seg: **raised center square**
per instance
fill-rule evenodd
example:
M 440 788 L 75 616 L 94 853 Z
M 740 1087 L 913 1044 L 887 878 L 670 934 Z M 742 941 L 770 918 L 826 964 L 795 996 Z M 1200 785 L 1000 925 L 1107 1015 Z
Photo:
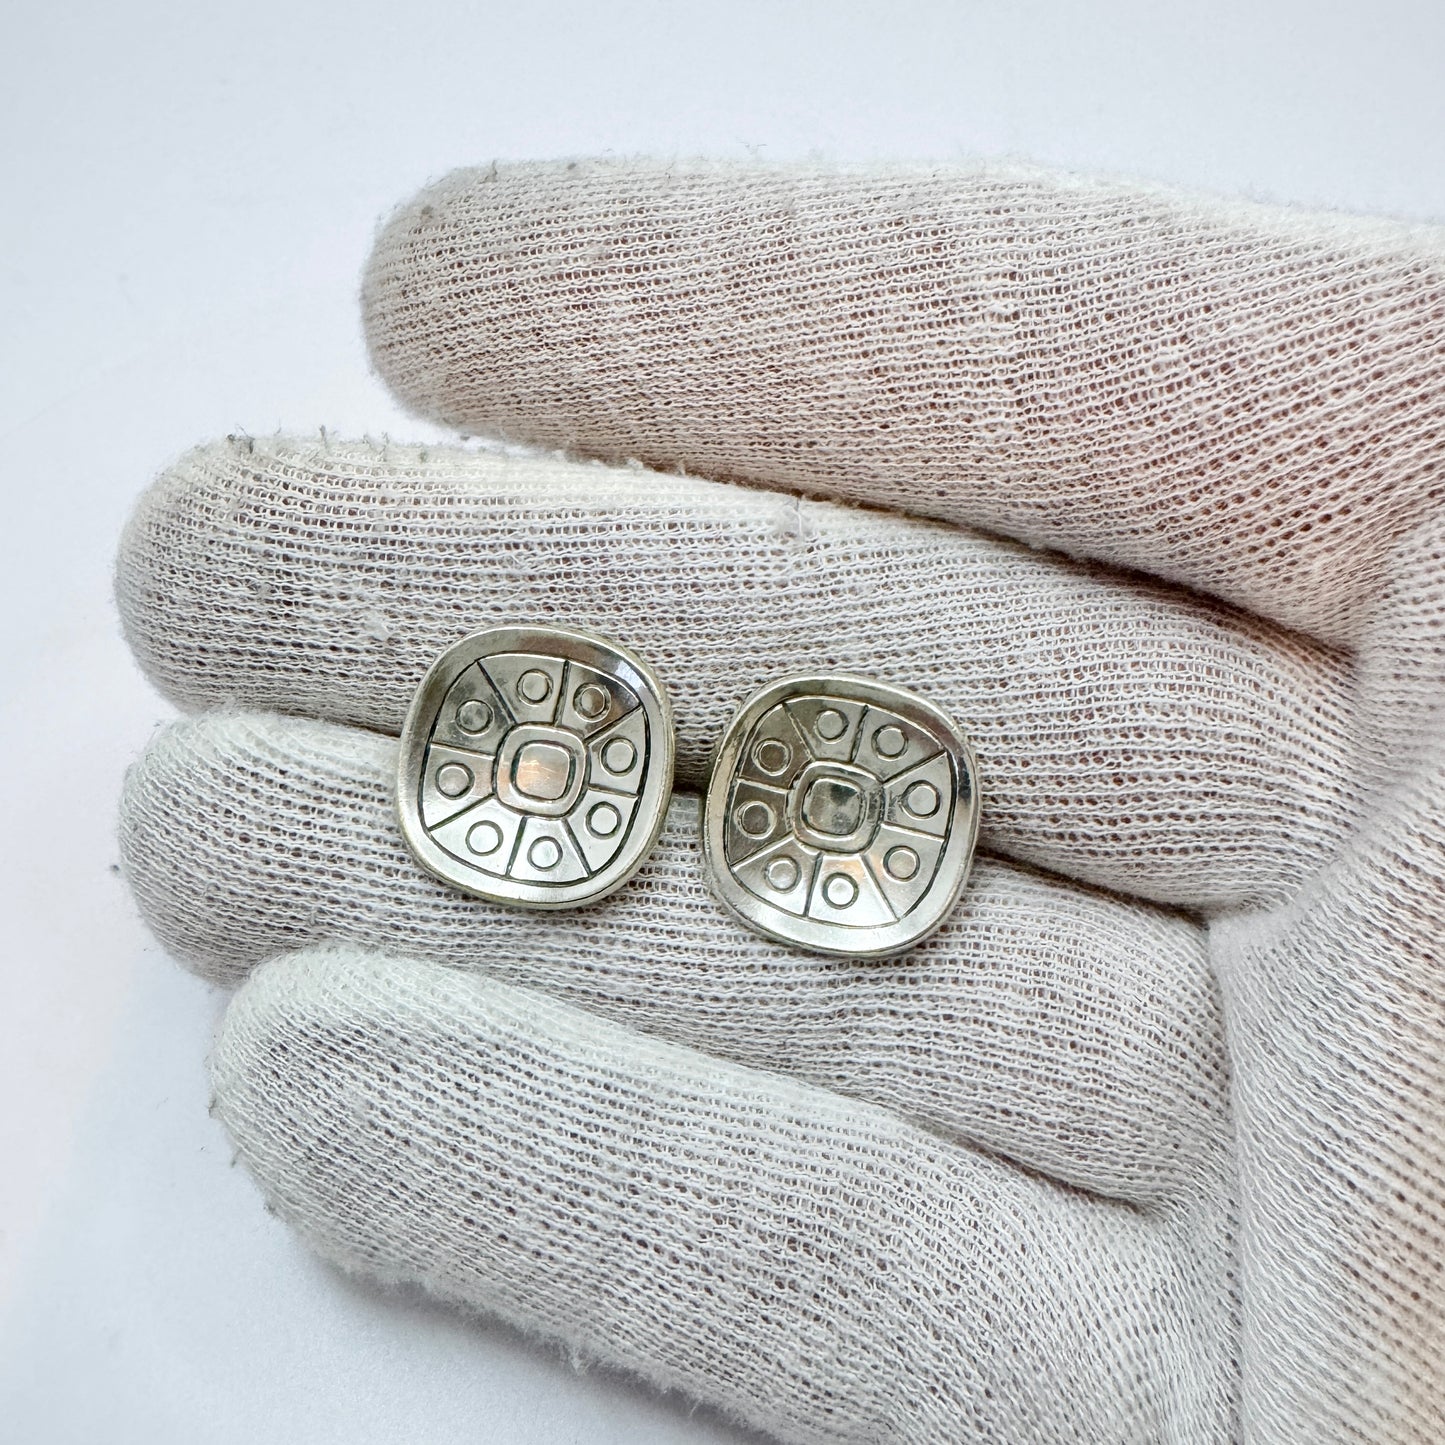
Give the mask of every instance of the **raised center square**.
M 573 761 L 569 750 L 555 743 L 543 741 L 529 741 L 516 752 L 512 773 L 512 779 L 517 792 L 530 799 L 549 802 L 559 799 L 567 792 L 571 779 Z
M 508 809 L 541 817 L 559 817 L 569 812 L 579 801 L 587 782 L 587 756 L 581 736 L 566 729 L 543 724 L 520 724 L 508 730 L 495 763 L 495 783 L 498 800 Z
M 882 809 L 882 786 L 878 779 L 861 768 L 839 762 L 820 760 L 808 764 L 795 780 L 787 799 L 787 819 L 796 837 L 807 846 L 832 853 L 858 852 L 867 847 L 878 825 Z
M 818 833 L 831 837 L 847 837 L 858 829 L 863 816 L 864 798 L 860 788 L 847 779 L 825 775 L 813 781 L 806 791 L 801 807 L 802 819 Z

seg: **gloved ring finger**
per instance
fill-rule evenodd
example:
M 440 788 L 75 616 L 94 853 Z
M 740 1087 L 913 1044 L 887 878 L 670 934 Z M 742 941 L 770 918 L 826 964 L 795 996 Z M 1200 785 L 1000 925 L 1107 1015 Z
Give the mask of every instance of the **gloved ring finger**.
M 464 897 L 420 871 L 401 840 L 393 810 L 395 740 L 343 726 L 262 714 L 211 714 L 178 723 L 161 733 L 128 777 L 121 819 L 124 863 L 147 918 L 164 943 L 209 977 L 236 981 L 261 959 L 330 938 L 427 958 L 541 989 L 625 1024 L 755 1066 L 779 1070 L 872 1101 L 1078 1187 L 1145 1205 L 1215 1182 L 1225 1121 L 1225 1072 L 1217 999 L 1196 922 L 981 857 L 962 905 L 937 935 L 902 960 L 882 963 L 823 958 L 768 942 L 731 921 L 700 880 L 696 797 L 678 796 L 657 848 L 631 883 L 599 905 L 556 915 L 511 910 Z

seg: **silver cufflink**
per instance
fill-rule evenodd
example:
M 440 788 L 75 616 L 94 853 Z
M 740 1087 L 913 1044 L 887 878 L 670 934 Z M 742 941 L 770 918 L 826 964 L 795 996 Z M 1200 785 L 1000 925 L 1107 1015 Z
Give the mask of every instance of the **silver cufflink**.
M 651 850 L 664 821 L 673 781 L 674 743 L 670 706 L 660 679 L 639 657 L 620 645 L 573 629 L 533 626 L 494 628 L 466 637 L 436 659 L 414 695 L 401 740 L 396 806 L 402 833 L 417 861 L 434 876 L 469 894 L 501 903 L 547 910 L 601 899 L 627 881 Z
M 765 687 L 742 706 L 718 746 L 705 799 L 702 854 L 714 892 L 740 920 L 769 938 L 826 953 L 877 959 L 903 952 L 937 928 L 955 905 L 966 883 L 978 830 L 977 764 L 968 741 L 947 715 L 915 694 L 864 678 L 834 675 L 788 679 Z
M 573 628 L 497 627 L 466 637 L 435 659 L 414 696 L 402 733 L 396 802 L 401 831 L 416 860 L 431 874 L 462 891 L 495 902 L 542 909 L 573 907 L 605 897 L 632 877 L 657 840 L 671 795 L 675 751 L 670 704 L 658 675 L 627 648 Z M 702 861 L 714 891 L 735 916 L 765 936 L 819 952 L 874 959 L 902 953 L 937 928 L 956 904 L 969 872 L 980 818 L 976 762 L 968 740 L 944 712 L 912 693 L 858 676 L 790 678 L 765 687 L 745 703 L 718 744 L 703 806 Z

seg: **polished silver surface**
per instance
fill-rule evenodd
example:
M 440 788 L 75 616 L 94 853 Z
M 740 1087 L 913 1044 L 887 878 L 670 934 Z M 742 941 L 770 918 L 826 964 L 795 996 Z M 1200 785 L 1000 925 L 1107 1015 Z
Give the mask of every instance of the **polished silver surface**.
M 861 677 L 833 675 L 782 680 L 759 691 L 739 711 L 718 746 L 705 799 L 703 853 L 709 879 L 717 895 L 742 921 L 769 937 L 823 953 L 879 958 L 903 952 L 938 927 L 954 906 L 967 880 L 978 828 L 977 767 L 971 747 L 956 725 L 937 708 L 909 692 Z
M 672 787 L 674 749 L 670 705 L 658 676 L 627 648 L 571 628 L 497 627 L 465 638 L 435 660 L 414 696 L 402 736 L 396 808 L 403 834 L 418 862 L 436 877 L 470 894 L 503 903 L 543 909 L 573 906 L 603 897 L 627 881 L 649 852 L 663 823 Z

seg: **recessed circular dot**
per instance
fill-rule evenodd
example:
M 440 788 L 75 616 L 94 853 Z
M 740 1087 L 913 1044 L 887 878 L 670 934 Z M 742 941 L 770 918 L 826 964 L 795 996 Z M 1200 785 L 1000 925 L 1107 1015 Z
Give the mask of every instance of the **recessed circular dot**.
M 903 800 L 905 809 L 916 817 L 925 818 L 932 816 L 938 809 L 940 802 L 939 791 L 931 784 L 921 781 L 912 785 L 906 793 Z
M 768 883 L 772 888 L 780 892 L 787 892 L 796 886 L 800 875 L 799 866 L 793 858 L 785 855 L 777 857 L 770 862 L 765 870 L 765 876 Z
M 518 693 L 524 701 L 533 704 L 541 703 L 550 695 L 553 686 L 551 677 L 544 671 L 536 668 L 523 673 L 517 684 Z
M 776 739 L 764 739 L 757 744 L 753 751 L 754 762 L 763 771 L 771 775 L 778 775 L 785 771 L 792 760 L 792 749 L 783 741 Z
M 759 801 L 752 801 L 744 804 L 734 812 L 734 820 L 739 829 L 748 837 L 755 838 L 766 836 L 773 828 L 775 821 L 775 815 L 771 807 Z
M 435 782 L 438 790 L 444 797 L 455 798 L 466 792 L 472 783 L 473 777 L 471 771 L 464 765 L 454 762 L 449 762 L 442 765 L 436 773 Z
M 466 835 L 467 846 L 472 852 L 481 856 L 486 856 L 496 851 L 502 843 L 503 835 L 498 825 L 491 821 L 482 821 L 471 828 Z
M 602 755 L 602 761 L 607 770 L 614 774 L 624 774 L 632 768 L 637 756 L 635 746 L 626 738 L 615 738 L 605 746 Z
M 850 876 L 842 873 L 834 873 L 824 885 L 824 895 L 828 903 L 836 908 L 846 908 L 854 902 L 858 894 L 858 886 Z
M 556 866 L 562 855 L 561 847 L 553 837 L 542 837 L 532 843 L 527 854 L 529 863 L 540 871 L 548 870 Z
M 600 837 L 609 837 L 616 833 L 621 821 L 621 816 L 617 808 L 605 802 L 596 804 L 587 814 L 586 823 L 589 830 L 593 835 Z
M 883 860 L 884 869 L 894 880 L 907 881 L 916 875 L 919 865 L 919 855 L 912 849 L 905 846 L 896 846 L 888 851 Z
M 601 717 L 607 710 L 609 701 L 608 692 L 598 684 L 590 683 L 577 689 L 573 698 L 573 704 L 578 714 L 587 721 L 593 721 Z
M 814 729 L 818 736 L 827 741 L 833 741 L 841 737 L 847 728 L 847 720 L 839 710 L 826 708 L 819 712 L 815 720 Z
M 487 704 L 475 699 L 471 699 L 462 703 L 457 709 L 456 721 L 459 728 L 469 734 L 478 734 L 484 732 L 490 726 L 492 719 L 492 711 Z
M 877 755 L 885 759 L 892 759 L 901 755 L 907 746 L 906 736 L 899 727 L 888 725 L 878 729 L 874 734 L 873 745 Z

